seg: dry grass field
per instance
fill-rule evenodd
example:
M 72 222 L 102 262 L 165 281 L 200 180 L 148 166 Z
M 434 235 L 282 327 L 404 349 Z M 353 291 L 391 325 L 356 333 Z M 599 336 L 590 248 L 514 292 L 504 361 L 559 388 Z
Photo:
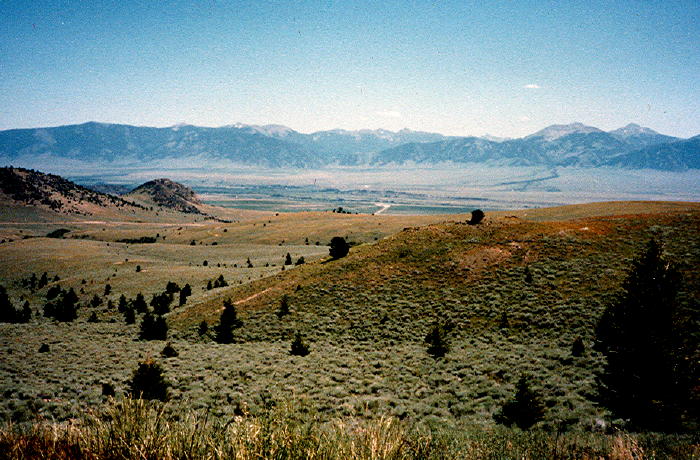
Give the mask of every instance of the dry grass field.
M 603 310 L 615 297 L 633 259 L 652 236 L 663 239 L 667 253 L 685 273 L 685 294 L 698 302 L 700 289 L 700 204 L 689 203 L 614 202 L 488 214 L 481 226 L 466 225 L 469 216 L 384 216 L 307 213 L 285 214 L 222 210 L 218 221 L 190 215 L 178 222 L 170 215 L 140 216 L 141 222 L 123 220 L 121 216 L 75 219 L 45 213 L 20 223 L 19 215 L 3 214 L 0 230 L 6 241 L 0 244 L 0 280 L 16 306 L 27 300 L 35 314 L 28 324 L 0 324 L 0 419 L 19 424 L 41 419 L 60 421 L 82 416 L 85 409 L 106 407 L 101 385 L 113 385 L 119 398 L 127 392 L 127 382 L 139 362 L 150 356 L 161 362 L 171 387 L 166 413 L 203 410 L 222 420 L 244 413 L 264 418 L 269 403 L 299 405 L 321 422 L 337 419 L 370 421 L 385 417 L 447 429 L 494 430 L 493 414 L 512 396 L 519 375 L 528 374 L 545 401 L 546 413 L 540 428 L 556 432 L 562 426 L 581 433 L 590 430 L 610 415 L 595 403 L 595 375 L 604 358 L 591 349 L 594 326 Z M 193 295 L 167 315 L 168 338 L 180 356 L 165 359 L 159 355 L 166 341 L 138 341 L 140 317 L 129 326 L 115 307 L 121 294 L 130 299 L 143 292 L 147 302 L 170 282 L 191 284 Z M 79 293 L 78 320 L 60 324 L 41 315 L 48 289 L 56 284 Z M 225 300 L 231 298 L 244 325 L 234 331 L 234 344 L 215 344 L 212 331 L 199 335 L 199 323 L 217 324 Z M 437 361 L 426 352 L 424 337 L 436 321 L 450 323 L 450 353 Z M 327 244 L 334 235 L 354 243 L 347 258 L 330 260 Z M 300 332 L 311 348 L 309 356 L 290 356 L 289 347 L 295 332 Z M 21 281 L 43 273 L 61 278 L 40 289 L 28 289 Z M 571 344 L 581 336 L 587 349 L 581 357 L 571 356 Z M 277 314 L 283 295 L 288 297 L 291 313 L 279 318 Z M 227 287 L 207 289 L 207 283 L 223 274 Z M 71 230 L 61 238 L 44 237 L 57 227 Z M 305 265 L 283 265 L 288 252 L 294 262 L 303 255 Z M 154 236 L 155 243 L 117 242 Z M 104 302 L 97 307 L 87 305 L 96 294 Z M 86 321 L 95 311 L 98 323 Z M 526 266 L 534 278 L 526 282 Z M 43 343 L 50 352 L 38 353 Z

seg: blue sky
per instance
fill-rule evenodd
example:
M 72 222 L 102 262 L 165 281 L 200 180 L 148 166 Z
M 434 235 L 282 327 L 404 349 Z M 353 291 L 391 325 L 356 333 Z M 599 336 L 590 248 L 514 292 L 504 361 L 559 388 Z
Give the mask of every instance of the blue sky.
M 166 127 L 181 122 L 214 127 L 237 122 L 283 124 L 303 132 L 335 128 L 407 128 L 459 135 L 523 136 L 550 124 L 578 121 L 610 130 L 633 121 L 667 134 L 685 137 L 700 134 L 700 1 L 605 1 L 547 2 L 387 1 L 253 2 L 197 1 L 20 1 L 0 0 L 0 129 L 46 126 L 96 121 Z

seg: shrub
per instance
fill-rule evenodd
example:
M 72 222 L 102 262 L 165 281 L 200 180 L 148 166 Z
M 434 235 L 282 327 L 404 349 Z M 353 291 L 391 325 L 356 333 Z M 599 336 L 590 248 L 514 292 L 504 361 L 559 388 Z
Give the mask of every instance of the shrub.
M 93 311 L 87 321 L 90 323 L 95 323 L 99 322 L 96 312 Z
M 171 281 L 167 283 L 166 287 L 165 292 L 169 294 L 173 294 L 176 292 L 180 291 L 180 288 L 178 284 L 174 282 Z
M 521 376 L 516 385 L 516 393 L 513 398 L 504 404 L 500 411 L 494 415 L 494 419 L 497 423 L 510 426 L 516 425 L 523 430 L 528 430 L 536 423 L 544 418 L 544 406 L 539 396 L 530 387 L 529 381 L 525 376 Z
M 112 288 L 110 284 L 106 284 L 104 290 L 103 296 L 108 296 L 111 292 Z
M 444 357 L 447 352 L 449 352 L 449 346 L 446 339 L 446 333 L 443 327 L 439 324 L 435 324 L 429 333 L 425 336 L 425 341 L 428 345 L 427 352 L 435 358 Z
M 198 327 L 198 334 L 201 336 L 205 336 L 203 335 L 207 334 L 209 327 L 208 328 L 208 323 L 204 320 L 202 320 Z
M 140 363 L 137 369 L 135 370 L 129 383 L 129 393 L 132 397 L 142 399 L 166 401 L 168 398 L 168 390 L 169 384 L 165 379 L 162 367 L 157 363 L 148 357 L 144 362 Z
M 230 299 L 224 300 L 224 309 L 220 317 L 220 320 L 218 325 L 214 327 L 215 333 L 216 333 L 215 338 L 216 342 L 224 344 L 228 344 L 233 342 L 233 329 L 237 328 L 242 326 L 242 321 L 237 316 L 237 312 L 235 306 Z
M 300 256 L 295 263 L 296 266 L 301 265 L 305 263 L 305 259 L 304 256 Z
M 163 350 L 161 351 L 161 355 L 166 358 L 168 358 L 177 357 L 179 354 L 175 349 L 169 341 L 165 346 Z
M 477 209 L 472 211 L 471 215 L 471 219 L 467 222 L 467 224 L 472 225 L 478 225 L 476 224 L 482 223 L 481 222 L 485 216 L 484 212 L 479 209 Z
M 297 356 L 307 356 L 310 352 L 310 348 L 303 340 L 301 333 L 297 332 L 291 344 L 290 354 Z
M 338 259 L 346 256 L 349 252 L 349 245 L 343 237 L 336 236 L 331 239 L 330 244 L 329 255 L 334 259 Z

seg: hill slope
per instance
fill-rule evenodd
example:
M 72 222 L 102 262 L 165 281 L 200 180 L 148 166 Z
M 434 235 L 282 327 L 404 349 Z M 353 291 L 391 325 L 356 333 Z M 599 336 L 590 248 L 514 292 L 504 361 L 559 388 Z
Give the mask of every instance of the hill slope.
M 42 208 L 65 214 L 92 215 L 102 212 L 108 209 L 130 211 L 143 208 L 142 206 L 115 196 L 94 191 L 81 186 L 59 176 L 21 168 L 3 167 L 0 171 L 0 201 L 4 205 L 26 206 Z
M 186 213 L 202 214 L 198 207 L 202 204 L 196 196 L 193 190 L 188 187 L 165 178 L 162 178 L 144 183 L 125 195 L 126 197 L 168 208 Z

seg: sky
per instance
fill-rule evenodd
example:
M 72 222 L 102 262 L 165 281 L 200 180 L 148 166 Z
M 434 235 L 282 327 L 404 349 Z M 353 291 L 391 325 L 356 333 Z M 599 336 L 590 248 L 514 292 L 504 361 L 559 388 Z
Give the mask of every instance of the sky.
M 673 136 L 688 137 L 700 134 L 700 1 L 460 1 L 247 1 L 64 1 L 0 0 L 0 130 L 71 124 L 93 121 L 150 126 L 170 126 L 181 123 L 212 127 L 236 123 L 283 124 L 303 133 L 329 129 L 412 129 L 458 135 L 524 136 L 551 124 L 578 122 L 609 130 L 634 122 Z

